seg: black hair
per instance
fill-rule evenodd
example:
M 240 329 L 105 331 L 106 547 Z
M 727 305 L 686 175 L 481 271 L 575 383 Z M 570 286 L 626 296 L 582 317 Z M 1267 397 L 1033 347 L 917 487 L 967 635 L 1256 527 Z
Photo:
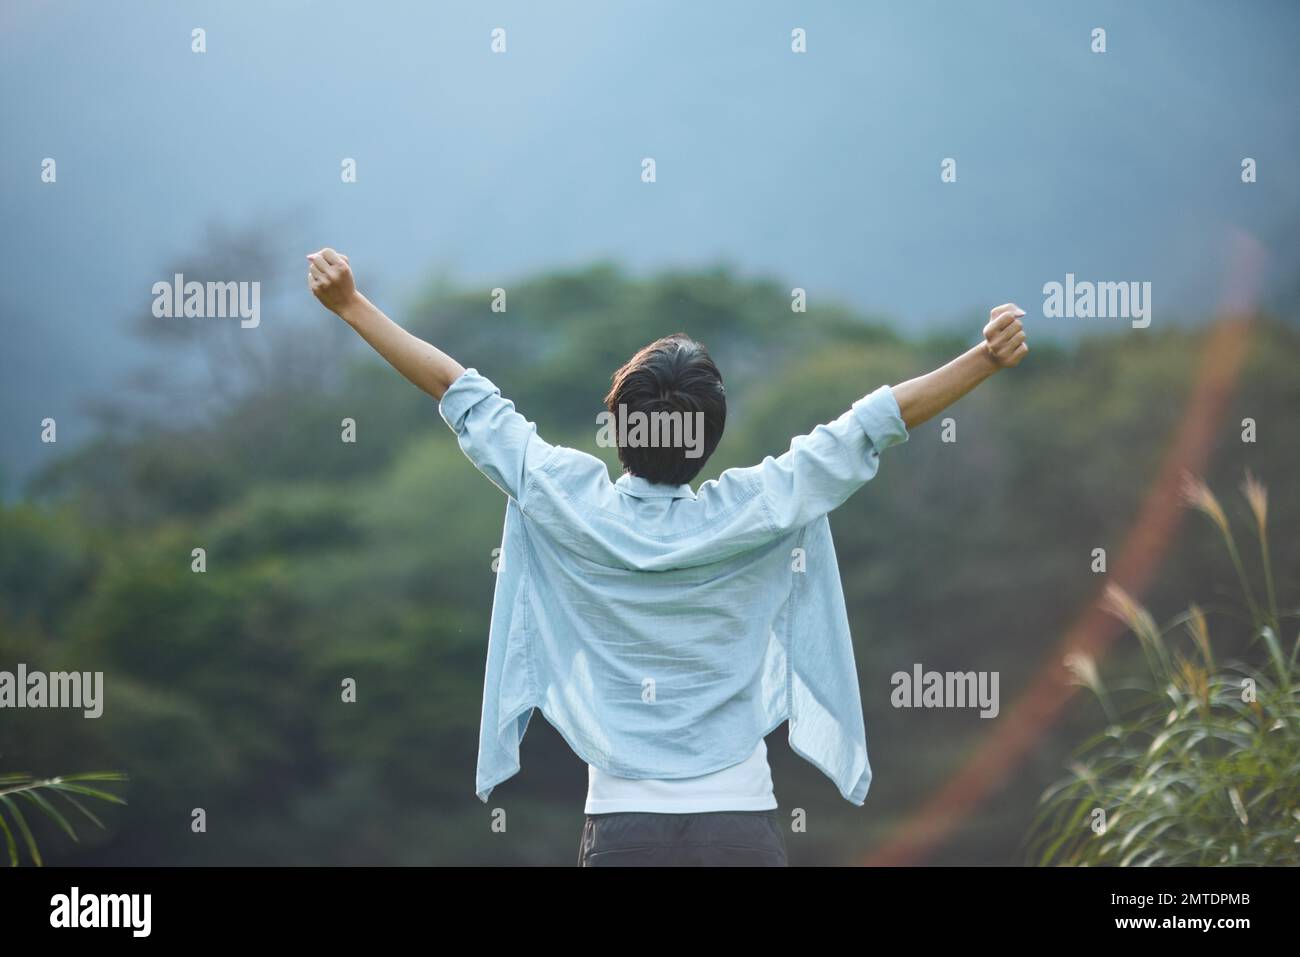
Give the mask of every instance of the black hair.
M 625 471 L 654 483 L 677 485 L 688 483 L 698 474 L 715 449 L 723 433 L 726 417 L 726 397 L 720 372 L 704 346 L 681 332 L 649 343 L 612 375 L 612 386 L 605 399 L 606 408 L 618 422 L 620 405 L 627 414 L 669 412 L 693 417 L 693 423 L 703 424 L 701 448 L 691 450 L 678 441 L 668 444 L 624 444 L 623 435 L 619 436 L 619 458 Z

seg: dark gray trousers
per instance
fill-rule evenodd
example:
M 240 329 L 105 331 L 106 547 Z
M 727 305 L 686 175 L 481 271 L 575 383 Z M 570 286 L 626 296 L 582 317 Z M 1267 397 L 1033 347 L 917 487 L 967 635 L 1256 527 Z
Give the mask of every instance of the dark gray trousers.
M 778 810 L 685 813 L 621 812 L 586 816 L 580 846 L 578 866 L 787 866 L 786 847 Z

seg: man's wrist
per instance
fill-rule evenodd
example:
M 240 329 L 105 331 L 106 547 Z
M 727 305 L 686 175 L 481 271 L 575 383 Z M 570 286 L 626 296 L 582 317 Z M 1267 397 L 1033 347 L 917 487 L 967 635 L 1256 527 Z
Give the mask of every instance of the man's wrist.
M 355 327 L 363 315 L 366 308 L 371 304 L 358 290 L 348 301 L 335 310 L 337 315 L 350 325 Z
M 1002 367 L 993 354 L 991 347 L 987 340 L 983 340 L 972 351 L 978 353 L 978 359 L 981 369 L 986 377 L 1000 371 Z

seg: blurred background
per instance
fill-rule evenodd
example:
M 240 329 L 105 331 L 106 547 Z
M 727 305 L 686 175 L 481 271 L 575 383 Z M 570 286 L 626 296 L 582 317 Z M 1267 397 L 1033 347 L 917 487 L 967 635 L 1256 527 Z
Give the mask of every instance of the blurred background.
M 595 444 L 595 417 L 613 369 L 648 340 L 682 330 L 710 346 L 731 395 L 727 435 L 702 478 L 773 453 L 878 385 L 923 373 L 977 342 L 990 306 L 1015 300 L 1029 312 L 1030 357 L 955 407 L 955 444 L 931 421 L 885 457 L 879 477 L 831 517 L 854 635 L 874 780 L 865 808 L 852 807 L 775 732 L 768 742 L 780 807 L 807 810 L 808 833 L 789 836 L 791 863 L 1038 863 L 1028 839 L 1040 794 L 1079 765 L 1080 747 L 1118 720 L 1093 697 L 1073 695 L 1064 653 L 1085 651 L 1119 699 L 1152 690 L 1140 642 L 1094 611 L 1105 584 L 1119 582 L 1164 626 L 1198 601 L 1216 648 L 1247 672 L 1267 654 L 1215 525 L 1181 517 L 1177 476 L 1201 474 L 1239 530 L 1246 579 L 1264 595 L 1266 569 L 1239 486 L 1247 469 L 1268 487 L 1274 637 L 1295 642 L 1300 388 L 1300 122 L 1299 10 L 1289 3 L 1100 3 L 1056 9 L 1002 0 L 977 5 L 724 3 L 170 4 L 6 3 L 0 13 L 0 216 L 0 669 L 103 671 L 105 713 L 0 709 L 0 777 L 114 769 L 120 806 L 83 794 L 105 827 L 77 821 L 78 844 L 34 802 L 19 802 L 47 864 L 569 864 L 576 860 L 587 769 L 539 715 L 529 724 L 521 773 L 480 804 L 473 786 L 486 637 L 505 500 L 464 459 L 432 402 L 371 355 L 307 293 L 303 254 L 328 244 L 348 254 L 363 290 L 400 323 L 492 378 L 549 439 L 616 460 Z M 924 669 L 1000 672 L 1002 712 L 892 709 L 890 675 Z M 184 279 L 261 283 L 261 321 L 154 318 L 152 285 Z M 1043 285 L 1079 280 L 1151 282 L 1153 322 L 1044 317 Z M 1243 825 L 1226 782 L 1206 785 L 1205 826 L 1249 829 L 1296 814 L 1294 727 Z M 339 702 L 344 677 L 357 679 L 357 703 Z M 357 421 L 356 444 L 339 441 L 341 419 Z M 495 807 L 507 809 L 507 833 L 489 829 Z M 207 811 L 207 833 L 191 832 L 192 809 Z M 808 311 L 791 312 L 793 289 L 807 290 Z M 958 180 L 941 183 L 940 162 L 952 157 Z M 807 53 L 791 52 L 794 29 L 806 30 Z M 1257 162 L 1258 182 L 1242 182 L 1244 158 Z

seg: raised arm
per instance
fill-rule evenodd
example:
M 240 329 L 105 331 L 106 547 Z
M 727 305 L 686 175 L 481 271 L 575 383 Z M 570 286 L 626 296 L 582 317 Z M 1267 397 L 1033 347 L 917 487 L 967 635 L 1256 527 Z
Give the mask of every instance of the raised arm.
M 521 415 L 492 382 L 473 369 L 467 369 L 435 347 L 404 330 L 357 291 L 347 257 L 327 247 L 309 256 L 309 286 L 321 303 L 344 319 L 386 360 L 409 381 L 439 401 L 439 413 L 457 435 L 458 444 L 474 465 L 505 493 L 525 507 L 530 480 L 557 449 L 538 436 L 534 424 Z
M 983 330 L 984 341 L 938 369 L 892 387 L 904 423 L 910 429 L 930 419 L 965 395 L 999 369 L 1016 366 L 1028 351 L 1021 319 L 1026 313 L 1014 304 L 1008 303 L 991 310 L 989 322 Z
M 1000 368 L 1017 365 L 1028 349 L 1020 320 L 1025 313 L 1012 303 L 995 308 L 984 330 L 984 342 L 936 370 L 894 386 L 882 386 L 856 401 L 848 412 L 794 439 L 788 451 L 750 468 L 726 470 L 716 483 L 720 494 L 740 496 L 731 489 L 752 489 L 757 495 L 768 531 L 776 535 L 802 526 L 836 508 L 877 473 L 881 450 L 908 440 L 908 430 L 938 414 Z
M 432 345 L 411 334 L 394 322 L 357 290 L 347 257 L 328 247 L 307 256 L 309 263 L 308 282 L 313 293 L 322 304 L 342 318 L 359 333 L 366 342 L 408 380 L 439 401 L 448 388 L 465 370 L 459 363 Z

